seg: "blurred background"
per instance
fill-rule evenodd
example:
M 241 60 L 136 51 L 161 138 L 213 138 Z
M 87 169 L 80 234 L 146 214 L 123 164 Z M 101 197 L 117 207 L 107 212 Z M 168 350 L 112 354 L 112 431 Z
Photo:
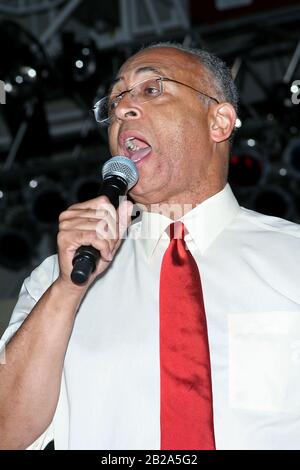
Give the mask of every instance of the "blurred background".
M 0 256 L 0 333 L 6 324 L 24 277 L 47 256 L 56 251 L 57 220 L 59 213 L 73 203 L 90 199 L 99 193 L 102 163 L 109 157 L 106 132 L 94 123 L 92 108 L 95 101 L 105 95 L 111 80 L 124 60 L 142 46 L 156 41 L 173 40 L 190 46 L 207 48 L 224 59 L 231 68 L 240 93 L 240 109 L 230 162 L 230 182 L 239 202 L 246 208 L 300 222 L 300 59 L 300 2 L 289 0 L 160 0 L 0 0 Z

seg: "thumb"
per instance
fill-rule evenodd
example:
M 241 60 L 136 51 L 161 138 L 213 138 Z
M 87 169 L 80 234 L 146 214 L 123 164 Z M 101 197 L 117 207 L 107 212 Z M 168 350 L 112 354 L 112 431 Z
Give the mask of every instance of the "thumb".
M 133 203 L 130 201 L 126 199 L 126 200 L 122 201 L 118 209 L 119 223 L 119 239 L 124 238 L 124 235 L 131 222 L 131 217 L 133 209 Z

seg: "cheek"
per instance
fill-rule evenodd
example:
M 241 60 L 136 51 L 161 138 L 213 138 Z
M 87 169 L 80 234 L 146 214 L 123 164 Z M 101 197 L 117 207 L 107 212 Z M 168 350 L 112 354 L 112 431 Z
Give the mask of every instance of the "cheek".
M 110 151 L 112 154 L 116 152 L 117 150 L 117 131 L 112 128 L 108 130 L 108 142 Z

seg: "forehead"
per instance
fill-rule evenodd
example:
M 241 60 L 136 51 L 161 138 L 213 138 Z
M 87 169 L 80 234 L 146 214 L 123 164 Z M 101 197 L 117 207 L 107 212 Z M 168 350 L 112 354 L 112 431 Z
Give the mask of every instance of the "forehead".
M 171 78 L 182 80 L 193 79 L 197 81 L 205 79 L 206 75 L 204 68 L 200 62 L 190 54 L 185 53 L 174 48 L 162 47 L 164 48 L 154 48 L 139 52 L 124 63 L 120 70 L 116 79 L 116 82 L 129 81 L 139 77 L 143 80 L 143 75 L 153 73 L 165 75 L 165 74 Z

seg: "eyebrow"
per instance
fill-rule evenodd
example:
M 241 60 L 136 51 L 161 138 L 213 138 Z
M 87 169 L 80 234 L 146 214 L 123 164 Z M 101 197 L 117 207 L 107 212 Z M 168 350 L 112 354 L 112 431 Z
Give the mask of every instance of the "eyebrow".
M 139 67 L 135 72 L 135 74 L 139 74 L 149 72 L 153 72 L 159 74 L 161 74 L 161 71 L 154 67 L 150 66 Z M 124 76 L 120 76 L 113 80 L 111 85 L 110 90 L 118 83 L 122 80 L 124 80 Z

